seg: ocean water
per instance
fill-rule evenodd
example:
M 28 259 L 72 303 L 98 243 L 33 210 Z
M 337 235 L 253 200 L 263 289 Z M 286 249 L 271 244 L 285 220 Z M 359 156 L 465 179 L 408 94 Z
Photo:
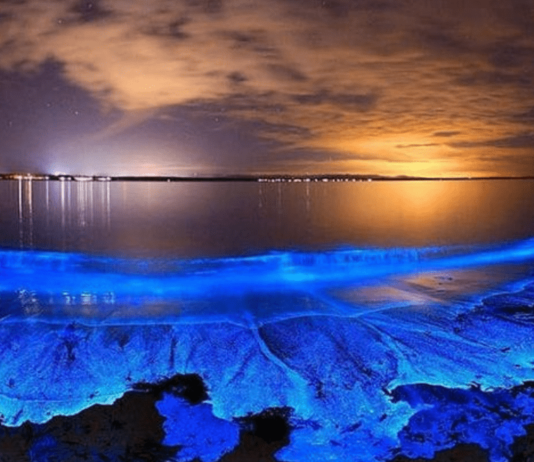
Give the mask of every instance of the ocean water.
M 170 257 L 183 258 L 257 255 L 276 250 L 320 251 L 346 247 L 359 248 L 426 247 L 435 246 L 499 244 L 532 237 L 534 224 L 533 181 L 453 181 L 289 183 L 208 182 L 188 183 L 144 182 L 57 182 L 20 180 L 0 182 L 0 224 L 2 228 L 1 244 L 3 248 L 45 250 L 134 257 Z
M 0 182 L 0 352 L 0 412 L 5 426 L 17 427 L 26 421 L 42 425 L 57 415 L 73 416 L 96 404 L 112 404 L 137 383 L 154 383 L 176 375 L 199 374 L 208 389 L 209 401 L 194 406 L 167 392 L 155 406 L 165 420 L 163 446 L 177 446 L 173 460 L 215 461 L 235 450 L 243 429 L 239 419 L 273 409 L 284 409 L 292 435 L 275 456 L 282 461 L 388 461 L 396 456 L 429 457 L 462 442 L 480 445 L 492 462 L 509 460 L 512 441 L 525 433 L 524 426 L 534 422 L 532 393 L 524 384 L 534 380 L 534 180 L 256 183 L 248 182 L 56 182 L 23 180 Z M 62 442 L 50 437 L 43 454 L 52 454 Z

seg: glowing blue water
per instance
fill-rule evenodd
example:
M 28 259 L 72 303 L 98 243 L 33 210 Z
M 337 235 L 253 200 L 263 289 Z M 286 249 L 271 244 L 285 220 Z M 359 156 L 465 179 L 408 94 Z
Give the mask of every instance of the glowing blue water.
M 482 249 L 440 248 L 406 249 L 347 249 L 318 253 L 278 252 L 252 257 L 188 260 L 130 260 L 51 252 L 0 250 L 0 293 L 11 302 L 2 304 L 2 315 L 10 314 L 11 320 L 27 314 L 54 317 L 62 323 L 65 315 L 83 318 L 84 323 L 96 317 L 100 323 L 119 307 L 139 306 L 133 312 L 129 307 L 124 314 L 129 318 L 152 314 L 154 305 L 166 316 L 175 316 L 174 322 L 206 317 L 206 312 L 196 305 L 185 314 L 186 305 L 200 300 L 217 299 L 217 309 L 209 314 L 217 316 L 226 315 L 235 318 L 250 314 L 251 307 L 223 309 L 226 297 L 255 293 L 295 293 L 314 294 L 330 287 L 357 287 L 369 285 L 388 277 L 523 262 L 534 258 L 534 240 L 527 240 L 505 246 Z M 271 308 L 263 313 L 269 318 L 272 311 L 279 312 Z M 295 306 L 298 313 L 302 307 Z
M 181 445 L 180 460 L 193 460 L 200 457 L 203 462 L 215 462 L 227 452 L 231 451 L 239 443 L 239 426 L 235 423 L 216 418 L 212 413 L 212 407 L 207 404 L 191 405 L 183 399 L 177 398 L 169 394 L 164 394 L 163 399 L 157 403 L 157 410 L 166 418 L 164 429 L 166 433 L 165 444 L 171 446 Z
M 0 252 L 0 356 L 0 410 L 6 425 L 18 425 L 26 420 L 42 422 L 57 414 L 74 414 L 94 403 L 110 403 L 139 381 L 150 382 L 179 373 L 199 373 L 210 390 L 211 403 L 193 407 L 167 397 L 158 406 L 165 417 L 168 444 L 183 444 L 182 460 L 212 460 L 238 443 L 232 419 L 275 406 L 293 409 L 291 443 L 279 453 L 282 461 L 354 460 L 359 461 L 385 460 L 399 447 L 410 456 L 425 456 L 458 442 L 476 442 L 489 449 L 493 462 L 505 461 L 509 443 L 531 420 L 533 401 L 528 392 L 511 394 L 510 389 L 534 378 L 534 330 L 532 326 L 534 240 L 528 240 L 494 248 L 370 249 L 348 249 L 319 253 L 281 252 L 252 257 L 182 261 L 109 259 L 75 254 L 10 251 Z M 176 423 L 183 414 L 195 425 L 204 422 L 216 441 L 209 451 L 195 435 L 186 436 Z M 458 425 L 461 416 L 475 423 L 482 412 L 488 415 L 487 425 Z M 487 411 L 502 406 L 512 410 L 505 422 L 498 412 Z

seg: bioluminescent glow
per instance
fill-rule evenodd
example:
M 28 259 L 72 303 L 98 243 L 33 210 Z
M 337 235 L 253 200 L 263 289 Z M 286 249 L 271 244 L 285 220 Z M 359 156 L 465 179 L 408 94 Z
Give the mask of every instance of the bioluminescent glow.
M 135 302 L 135 304 L 181 302 L 220 296 L 282 291 L 312 293 L 331 287 L 369 285 L 388 277 L 496 265 L 525 262 L 534 259 L 534 240 L 530 239 L 505 246 L 482 249 L 466 249 L 451 247 L 412 249 L 347 249 L 320 253 L 280 252 L 248 257 L 187 260 L 131 260 L 49 252 L 0 251 L 0 292 L 19 301 L 23 308 L 20 314 L 28 310 L 34 315 L 37 306 L 39 311 L 46 312 L 46 306 L 60 307 L 77 306 L 80 310 L 79 316 L 84 317 L 82 308 L 97 307 L 92 313 L 97 316 L 102 306 Z M 70 311 L 68 315 L 77 315 L 76 311 Z
M 156 406 L 161 415 L 166 418 L 164 425 L 166 436 L 164 443 L 169 446 L 180 446 L 180 460 L 193 460 L 198 457 L 204 462 L 217 462 L 224 454 L 237 446 L 239 439 L 239 426 L 235 423 L 214 417 L 210 405 L 204 403 L 193 405 L 182 398 L 178 398 L 166 393 Z
M 234 420 L 270 408 L 291 408 L 291 442 L 277 454 L 284 461 L 352 460 L 356 462 L 387 461 L 396 452 L 422 458 L 460 442 L 479 444 L 490 453 L 492 462 L 505 462 L 512 439 L 524 433 L 523 425 L 534 422 L 532 395 L 519 385 L 534 378 L 534 331 L 532 327 L 534 241 L 526 240 L 495 248 L 349 249 L 318 253 L 278 252 L 250 257 L 188 260 L 130 260 L 44 252 L 3 251 L 0 255 L 2 318 L 0 325 L 0 409 L 5 425 L 16 426 L 25 421 L 43 422 L 58 414 L 72 415 L 96 403 L 111 403 L 138 382 L 152 382 L 178 374 L 199 374 L 207 385 L 211 402 L 195 406 L 166 395 L 157 406 L 165 420 L 166 444 L 182 446 L 177 460 L 214 461 L 235 446 L 239 432 Z M 489 415 L 484 425 L 478 425 L 481 413 Z M 495 407 L 507 409 L 506 419 Z

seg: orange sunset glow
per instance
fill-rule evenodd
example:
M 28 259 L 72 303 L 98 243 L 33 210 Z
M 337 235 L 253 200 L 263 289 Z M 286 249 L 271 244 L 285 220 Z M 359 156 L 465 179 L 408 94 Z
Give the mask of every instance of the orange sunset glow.
M 149 152 L 151 171 L 170 174 L 285 173 L 341 173 L 445 177 L 534 175 L 534 27 L 534 7 L 526 1 L 501 2 L 496 0 L 415 2 L 327 0 L 276 0 L 268 2 L 245 0 L 174 2 L 159 0 L 152 2 L 101 1 L 80 2 L 75 6 L 61 2 L 2 3 L 0 44 L 2 161 L 0 171 L 48 170 L 52 164 L 90 173 L 113 174 L 143 174 Z

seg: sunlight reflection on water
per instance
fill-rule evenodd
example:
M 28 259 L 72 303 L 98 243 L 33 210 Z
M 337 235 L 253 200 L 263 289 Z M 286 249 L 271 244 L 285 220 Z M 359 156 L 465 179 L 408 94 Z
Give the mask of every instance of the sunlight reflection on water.
M 445 181 L 346 183 L 234 183 L 65 182 L 19 180 L 0 182 L 0 223 L 2 227 L 1 246 L 7 248 L 28 248 L 148 257 L 189 257 L 260 254 L 273 250 L 327 250 L 343 246 L 360 247 L 417 247 L 498 243 L 527 238 L 534 235 L 534 203 L 526 198 L 534 197 L 534 181 Z

